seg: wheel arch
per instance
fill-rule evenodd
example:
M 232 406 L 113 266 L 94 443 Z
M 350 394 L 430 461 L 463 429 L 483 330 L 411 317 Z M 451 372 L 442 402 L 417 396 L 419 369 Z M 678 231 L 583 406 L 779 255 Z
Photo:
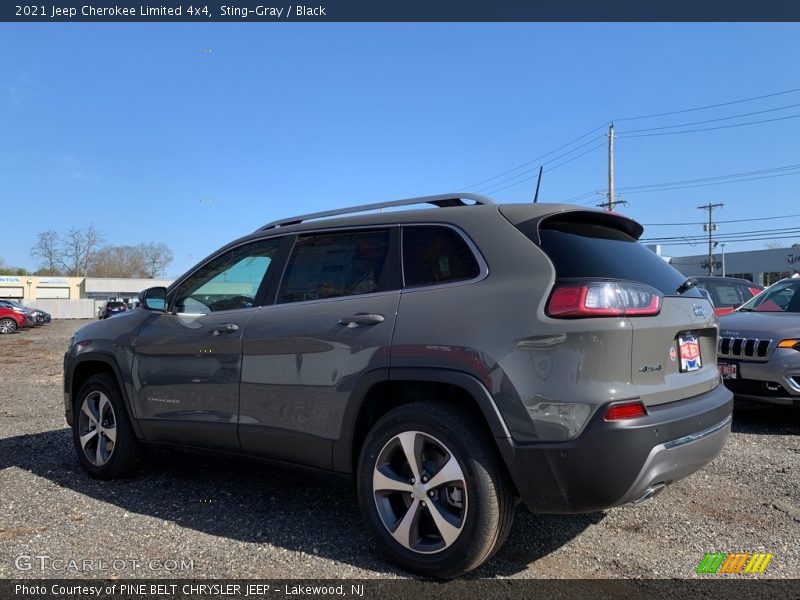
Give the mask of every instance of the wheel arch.
M 10 315 L 4 315 L 6 316 L 0 317 L 0 321 L 8 319 L 15 323 L 15 330 L 16 331 L 23 327 L 23 324 L 20 324 L 20 323 L 14 316 Z
M 372 424 L 384 414 L 395 407 L 415 401 L 424 400 L 448 403 L 474 415 L 486 434 L 497 442 L 511 437 L 507 427 L 490 393 L 476 378 L 464 372 L 442 369 L 420 368 L 392 368 L 373 371 L 364 376 L 351 395 L 351 400 L 346 411 L 340 439 L 333 444 L 333 467 L 336 471 L 353 473 L 364 440 Z
M 73 407 L 81 387 L 90 377 L 100 374 L 109 374 L 115 381 L 129 420 L 137 438 L 141 440 L 143 436 L 133 412 L 131 402 L 128 396 L 120 368 L 112 356 L 97 352 L 91 352 L 82 355 L 77 359 L 71 369 L 69 383 L 70 403 Z M 68 420 L 71 426 L 72 414 Z

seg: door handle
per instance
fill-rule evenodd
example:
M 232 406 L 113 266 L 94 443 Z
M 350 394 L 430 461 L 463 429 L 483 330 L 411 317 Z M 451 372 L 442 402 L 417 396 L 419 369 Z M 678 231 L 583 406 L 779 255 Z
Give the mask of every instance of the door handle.
M 211 333 L 217 337 L 223 333 L 232 333 L 239 330 L 239 326 L 236 324 L 231 323 L 227 324 L 224 324 L 216 328 L 211 329 Z
M 361 325 L 375 325 L 381 323 L 385 320 L 384 316 L 380 314 L 365 314 L 361 313 L 340 319 L 338 324 L 351 328 Z

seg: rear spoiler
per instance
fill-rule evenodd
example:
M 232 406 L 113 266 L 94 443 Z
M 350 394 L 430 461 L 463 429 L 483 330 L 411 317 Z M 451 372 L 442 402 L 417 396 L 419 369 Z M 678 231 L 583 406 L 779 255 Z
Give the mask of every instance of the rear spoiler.
M 620 231 L 638 240 L 644 230 L 643 226 L 632 219 L 618 213 L 585 209 L 568 205 L 551 205 L 549 212 L 539 215 L 531 214 L 531 204 L 517 204 L 515 205 L 500 205 L 499 209 L 505 218 L 522 231 L 537 245 L 541 243 L 539 231 L 545 223 L 549 221 L 565 223 L 581 223 L 599 225 Z M 539 204 L 538 208 L 548 205 Z

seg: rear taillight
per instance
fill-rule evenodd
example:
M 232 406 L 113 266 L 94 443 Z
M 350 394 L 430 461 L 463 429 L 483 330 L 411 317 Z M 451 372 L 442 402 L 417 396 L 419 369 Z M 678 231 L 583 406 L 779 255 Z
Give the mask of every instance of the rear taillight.
M 647 414 L 644 405 L 640 402 L 630 402 L 632 403 L 618 404 L 610 407 L 606 413 L 605 420 L 614 420 L 629 419 L 644 416 Z
M 646 316 L 657 315 L 660 311 L 662 294 L 648 285 L 628 282 L 601 282 L 563 283 L 556 286 L 548 302 L 546 310 L 548 316 L 560 318 L 635 316 Z

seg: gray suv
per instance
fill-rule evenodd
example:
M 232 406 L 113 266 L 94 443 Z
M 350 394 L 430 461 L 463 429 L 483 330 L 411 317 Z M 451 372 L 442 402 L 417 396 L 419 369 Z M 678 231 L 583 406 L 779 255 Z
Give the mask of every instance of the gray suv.
M 166 288 L 151 288 L 140 294 L 141 308 L 81 328 L 71 340 L 64 361 L 65 407 L 80 464 L 92 476 L 105 479 L 132 475 L 141 460 L 144 445 L 167 444 L 220 451 L 352 475 L 365 524 L 373 540 L 396 564 L 422 575 L 453 578 L 481 565 L 501 547 L 509 532 L 518 498 L 535 513 L 575 513 L 646 502 L 670 483 L 699 470 L 720 452 L 730 432 L 732 401 L 716 366 L 717 322 L 710 302 L 671 266 L 637 242 L 643 227 L 624 216 L 567 205 L 498 205 L 478 195 L 460 194 L 411 199 L 301 216 L 271 223 L 217 251 Z

